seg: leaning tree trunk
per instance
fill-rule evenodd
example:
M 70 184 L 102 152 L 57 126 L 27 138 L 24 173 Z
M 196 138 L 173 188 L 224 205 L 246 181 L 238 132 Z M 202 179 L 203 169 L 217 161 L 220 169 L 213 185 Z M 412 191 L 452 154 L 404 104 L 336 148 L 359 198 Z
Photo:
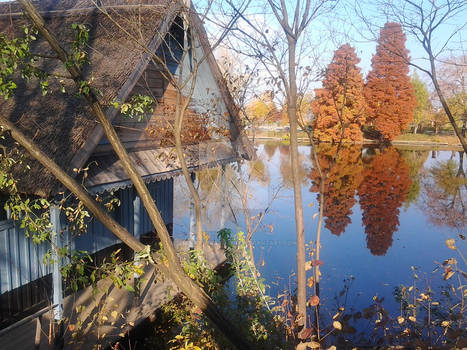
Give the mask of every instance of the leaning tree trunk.
M 437 77 L 435 64 L 435 60 L 434 56 L 430 53 L 429 55 L 431 68 L 432 76 L 431 74 L 432 81 L 441 103 L 446 114 L 464 150 L 467 154 L 467 143 L 464 137 L 458 127 L 447 102 L 441 90 Z
M 121 161 L 124 168 L 135 187 L 150 218 L 157 232 L 169 265 L 167 270 L 168 275 L 182 292 L 197 306 L 201 309 L 232 343 L 240 349 L 251 349 L 251 347 L 233 324 L 232 324 L 222 315 L 208 295 L 184 273 L 168 232 L 163 220 L 148 190 L 141 177 L 137 172 L 112 125 L 105 115 L 103 109 L 92 90 L 84 96 L 102 127 L 115 152 Z M 69 64 L 68 55 L 63 49 L 54 35 L 46 28 L 44 20 L 29 0 L 19 0 L 25 10 L 27 15 L 58 56 L 77 85 L 84 80 L 78 67 Z

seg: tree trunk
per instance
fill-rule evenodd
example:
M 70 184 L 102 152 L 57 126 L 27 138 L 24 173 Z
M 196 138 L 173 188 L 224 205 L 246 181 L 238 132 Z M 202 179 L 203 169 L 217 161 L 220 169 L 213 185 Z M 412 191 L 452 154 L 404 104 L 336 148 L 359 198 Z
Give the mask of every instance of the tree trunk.
M 287 98 L 288 101 L 287 110 L 290 128 L 290 141 L 291 155 L 292 175 L 294 194 L 295 217 L 296 229 L 297 251 L 297 291 L 299 324 L 306 326 L 306 281 L 305 258 L 305 240 L 304 229 L 303 208 L 301 186 L 299 175 L 298 141 L 297 132 L 298 125 L 296 109 L 297 101 L 296 66 L 295 62 L 296 58 L 296 40 L 288 35 L 288 57 L 289 61 L 288 68 L 289 82 L 290 86 Z
M 447 115 L 450 122 L 465 152 L 467 153 L 467 143 L 464 137 L 459 129 L 448 105 L 442 92 L 438 82 L 437 77 L 435 63 L 435 59 L 431 51 L 431 46 L 430 49 L 429 54 L 432 76 L 431 74 L 432 81 L 439 98 L 444 110 Z
M 413 131 L 413 134 L 417 134 L 418 128 L 418 124 L 415 124 Z

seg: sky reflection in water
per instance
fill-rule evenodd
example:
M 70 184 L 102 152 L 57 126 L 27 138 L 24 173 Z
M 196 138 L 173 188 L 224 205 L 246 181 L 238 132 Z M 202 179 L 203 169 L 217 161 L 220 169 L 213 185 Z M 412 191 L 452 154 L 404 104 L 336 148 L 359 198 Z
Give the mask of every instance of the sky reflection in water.
M 384 149 L 322 145 L 318 149 L 319 162 L 326 177 L 324 181 L 325 194 L 321 257 L 323 262 L 320 288 L 322 304 L 334 305 L 333 299 L 343 287 L 345 278 L 355 276 L 346 305 L 359 309 L 368 306 L 375 295 L 386 298 L 384 304 L 389 310 L 398 311 L 398 306 L 392 295 L 395 286 L 413 284 L 412 265 L 419 268 L 420 284 L 425 284 L 437 262 L 456 255 L 445 246 L 445 239 L 466 235 L 467 219 L 467 184 L 465 177 L 467 159 L 463 161 L 459 152 L 388 148 Z M 276 195 L 262 225 L 254 235 L 255 259 L 263 276 L 271 287 L 271 294 L 276 295 L 288 286 L 290 277 L 296 269 L 296 249 L 293 198 L 289 146 L 276 143 L 263 143 L 258 145 L 258 161 L 242 164 L 244 174 L 251 174 L 249 185 L 249 215 L 253 216 L 264 210 Z M 245 226 L 239 197 L 235 188 L 240 186 L 231 167 L 226 171 L 225 204 L 222 210 L 222 182 L 218 168 L 199 173 L 200 185 L 206 205 L 204 227 L 214 239 L 220 221 L 225 220 L 225 225 L 236 230 Z M 312 216 L 319 211 L 319 190 L 321 182 L 318 172 L 314 169 L 309 146 L 300 146 L 300 153 L 302 189 L 307 243 L 315 239 L 318 218 Z M 186 237 L 189 230 L 189 198 L 181 177 L 176 182 L 174 233 L 176 237 Z M 465 251 L 466 243 L 460 239 L 458 246 L 461 251 Z

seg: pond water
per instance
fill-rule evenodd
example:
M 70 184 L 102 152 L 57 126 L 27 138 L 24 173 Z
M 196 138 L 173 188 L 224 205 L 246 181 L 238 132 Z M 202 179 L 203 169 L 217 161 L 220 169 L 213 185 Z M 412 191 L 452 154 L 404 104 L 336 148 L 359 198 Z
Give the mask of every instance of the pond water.
M 315 240 L 318 221 L 320 182 L 324 181 L 324 215 L 320 259 L 324 263 L 321 267 L 320 298 L 330 317 L 339 306 L 361 310 L 373 303 L 376 295 L 379 301 L 384 297 L 384 308 L 397 316 L 400 306 L 393 294 L 396 287 L 402 284 L 408 286 L 415 284 L 422 290 L 429 284 L 433 290 L 444 287 L 442 269 L 434 272 L 437 263 L 452 257 L 461 260 L 457 252 L 447 247 L 446 239 L 454 238 L 459 251 L 466 252 L 467 216 L 467 199 L 466 162 L 461 151 L 438 151 L 390 147 L 382 149 L 358 146 L 344 147 L 321 145 L 318 149 L 318 158 L 325 180 L 321 179 L 313 163 L 310 146 L 300 146 L 300 171 L 307 243 Z M 223 181 L 221 168 L 198 172 L 198 179 L 205 207 L 204 229 L 215 239 L 217 230 L 224 226 L 237 230 L 245 230 L 245 218 L 240 193 L 247 191 L 248 216 L 255 223 L 260 213 L 267 211 L 253 238 L 255 260 L 262 275 L 270 287 L 269 294 L 276 295 L 295 286 L 296 248 L 293 196 L 289 145 L 269 142 L 257 144 L 258 160 L 227 166 Z M 176 183 L 174 236 L 186 238 L 189 227 L 189 195 L 183 185 L 183 179 L 179 178 Z M 242 191 L 238 175 L 239 169 L 247 181 Z M 349 286 L 348 294 L 338 295 L 345 285 Z

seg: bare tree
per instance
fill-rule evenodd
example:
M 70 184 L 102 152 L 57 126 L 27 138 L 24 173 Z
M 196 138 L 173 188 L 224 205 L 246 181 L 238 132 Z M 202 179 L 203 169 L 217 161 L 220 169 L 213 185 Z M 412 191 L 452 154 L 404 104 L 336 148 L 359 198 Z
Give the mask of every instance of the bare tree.
M 241 52 L 252 58 L 260 61 L 270 77 L 269 84 L 278 88 L 284 95 L 287 107 L 287 112 L 290 128 L 290 141 L 295 213 L 297 244 L 298 314 L 297 321 L 302 325 L 306 326 L 306 306 L 307 302 L 306 293 L 305 248 L 305 243 L 302 196 L 299 175 L 298 145 L 297 130 L 299 125 L 298 120 L 297 105 L 299 93 L 298 88 L 298 72 L 299 68 L 298 61 L 299 54 L 307 44 L 303 37 L 310 24 L 320 16 L 334 8 L 336 1 L 325 0 L 287 1 L 268 0 L 268 7 L 270 14 L 268 20 L 274 22 L 278 30 L 264 30 L 264 26 L 260 26 L 245 15 L 241 13 L 242 26 L 237 26 L 234 31 L 236 35 L 235 40 L 239 41 L 249 48 L 248 52 Z M 232 1 L 228 0 L 228 4 L 235 10 L 235 5 Z

